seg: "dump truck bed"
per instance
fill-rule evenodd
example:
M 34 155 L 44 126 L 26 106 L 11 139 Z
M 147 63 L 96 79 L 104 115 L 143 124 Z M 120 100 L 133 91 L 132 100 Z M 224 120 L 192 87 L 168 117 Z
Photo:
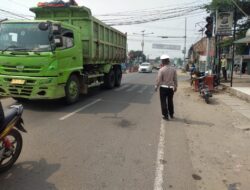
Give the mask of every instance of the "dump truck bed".
M 83 64 L 99 64 L 110 63 L 112 64 L 125 62 L 126 56 L 126 46 L 127 42 L 126 35 L 115 29 L 107 25 L 96 18 L 92 16 L 90 9 L 86 7 L 71 6 L 69 7 L 37 7 L 29 9 L 36 14 L 35 20 L 51 20 L 64 22 L 78 27 L 81 31 L 82 39 Z

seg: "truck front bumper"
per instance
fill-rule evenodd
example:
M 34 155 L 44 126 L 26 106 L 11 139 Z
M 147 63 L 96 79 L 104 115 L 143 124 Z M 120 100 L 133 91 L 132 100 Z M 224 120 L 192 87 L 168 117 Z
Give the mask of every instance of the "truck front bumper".
M 0 96 L 7 96 L 24 98 L 29 99 L 57 99 L 65 96 L 65 89 L 64 91 L 65 84 L 58 84 L 57 77 L 32 77 L 16 76 L 12 76 L 0 75 Z

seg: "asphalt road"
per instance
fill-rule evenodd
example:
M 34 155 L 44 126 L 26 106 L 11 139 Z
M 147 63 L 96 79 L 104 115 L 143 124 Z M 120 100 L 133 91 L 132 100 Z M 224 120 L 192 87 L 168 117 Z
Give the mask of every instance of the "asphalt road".
M 132 73 L 124 75 L 122 86 L 109 91 L 97 89 L 93 89 L 87 96 L 82 96 L 78 104 L 67 106 L 61 101 L 44 101 L 24 103 L 24 121 L 28 133 L 23 135 L 24 141 L 23 150 L 15 166 L 5 174 L 0 175 L 0 190 L 45 190 L 49 189 L 68 190 L 97 190 L 101 189 L 114 190 L 160 190 L 164 189 L 195 190 L 196 188 L 192 175 L 193 170 L 189 154 L 186 136 L 181 118 L 181 113 L 177 114 L 176 120 L 167 122 L 161 119 L 160 106 L 158 94 L 154 92 L 154 84 L 156 72 L 147 74 Z M 1 100 L 5 107 L 15 103 L 12 98 Z M 177 91 L 175 101 L 179 99 Z M 186 79 L 180 76 L 180 80 Z M 178 109 L 183 105 L 177 105 Z

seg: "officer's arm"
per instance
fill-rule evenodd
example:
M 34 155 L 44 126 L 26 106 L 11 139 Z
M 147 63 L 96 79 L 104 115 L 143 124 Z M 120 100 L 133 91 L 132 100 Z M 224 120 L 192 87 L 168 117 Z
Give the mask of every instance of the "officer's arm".
M 177 91 L 178 84 L 177 77 L 177 73 L 175 69 L 174 76 L 174 81 L 175 91 Z
M 162 77 L 162 73 L 160 69 L 158 72 L 158 74 L 156 80 L 155 90 L 157 91 L 157 90 L 160 85 Z

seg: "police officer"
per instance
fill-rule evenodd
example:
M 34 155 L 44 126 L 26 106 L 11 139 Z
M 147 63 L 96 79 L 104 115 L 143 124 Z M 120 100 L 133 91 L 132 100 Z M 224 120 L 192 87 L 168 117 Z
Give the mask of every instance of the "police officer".
M 160 58 L 162 63 L 162 68 L 159 70 L 157 78 L 155 87 L 155 91 L 157 91 L 159 87 L 160 93 L 161 109 L 163 117 L 163 119 L 168 120 L 170 115 L 171 118 L 174 118 L 174 113 L 173 96 L 175 91 L 176 93 L 177 89 L 177 73 L 175 69 L 176 68 L 171 67 L 170 62 L 170 58 L 167 54 L 163 54 Z

